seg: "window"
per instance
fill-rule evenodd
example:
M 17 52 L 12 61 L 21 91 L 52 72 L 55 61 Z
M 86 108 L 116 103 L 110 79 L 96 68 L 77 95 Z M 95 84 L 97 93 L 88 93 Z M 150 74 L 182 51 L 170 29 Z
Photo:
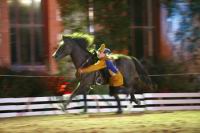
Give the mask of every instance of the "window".
M 42 4 L 41 0 L 8 0 L 10 15 L 9 13 L 10 19 L 10 32 L 11 56 L 12 64 L 15 65 L 43 65 L 44 63 L 44 51 L 43 34 L 43 30 L 42 11 Z
M 153 45 L 155 42 L 154 37 L 155 39 L 155 23 L 154 21 L 156 20 L 155 13 L 154 9 L 157 1 L 151 0 L 144 0 L 146 1 L 140 0 L 129 0 L 131 7 L 131 19 L 132 17 L 131 23 L 132 21 L 131 28 L 132 28 L 131 32 L 132 44 L 132 49 L 133 53 L 132 54 L 139 58 L 150 57 L 154 56 L 154 45 Z

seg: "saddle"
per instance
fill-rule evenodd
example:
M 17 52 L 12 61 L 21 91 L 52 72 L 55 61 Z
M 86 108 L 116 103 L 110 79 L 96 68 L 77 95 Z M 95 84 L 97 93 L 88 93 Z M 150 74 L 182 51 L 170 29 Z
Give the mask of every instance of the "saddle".
M 109 78 L 110 76 L 108 72 L 108 70 L 104 69 L 103 70 L 97 71 L 95 73 L 95 85 L 103 85 L 108 83 L 109 82 Z
M 95 85 L 103 85 L 108 83 L 109 81 L 110 76 L 109 71 L 105 68 L 99 71 L 96 71 L 95 74 Z M 118 56 L 114 54 L 110 54 L 109 57 L 109 58 L 113 60 L 113 61 L 116 66 L 116 60 L 119 59 L 119 56 Z M 93 54 L 92 58 L 95 63 L 96 61 L 97 63 L 98 59 L 96 51 L 93 51 L 92 54 Z

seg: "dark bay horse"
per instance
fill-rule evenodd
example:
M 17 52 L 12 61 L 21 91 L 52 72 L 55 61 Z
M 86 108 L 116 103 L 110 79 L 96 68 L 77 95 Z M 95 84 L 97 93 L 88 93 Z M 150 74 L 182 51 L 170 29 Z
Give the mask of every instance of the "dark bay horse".
M 63 36 L 63 44 L 60 45 L 53 55 L 53 57 L 57 60 L 59 60 L 68 55 L 70 55 L 74 64 L 76 69 L 90 65 L 95 63 L 94 55 L 90 52 L 87 49 L 89 45 L 93 44 L 93 41 L 91 41 L 93 36 L 86 34 L 71 34 L 69 35 Z M 118 55 L 116 54 L 112 56 L 115 58 L 115 62 L 118 68 L 123 75 L 124 79 L 124 85 L 127 90 L 128 94 L 127 96 L 130 95 L 130 102 L 131 104 L 133 100 L 136 104 L 140 104 L 140 101 L 135 98 L 135 93 L 137 82 L 140 80 L 147 84 L 147 85 L 151 86 L 151 80 L 148 76 L 148 73 L 147 73 L 142 65 L 136 58 L 124 55 Z M 69 98 L 69 100 L 64 104 L 65 108 L 72 100 L 72 98 L 79 94 L 84 94 L 86 95 L 91 85 L 94 85 L 96 80 L 97 75 L 96 72 L 93 72 L 81 75 L 80 82 L 79 86 L 78 87 L 72 94 Z M 118 95 L 115 95 L 115 100 L 116 98 L 118 108 L 118 112 L 122 113 L 120 101 Z

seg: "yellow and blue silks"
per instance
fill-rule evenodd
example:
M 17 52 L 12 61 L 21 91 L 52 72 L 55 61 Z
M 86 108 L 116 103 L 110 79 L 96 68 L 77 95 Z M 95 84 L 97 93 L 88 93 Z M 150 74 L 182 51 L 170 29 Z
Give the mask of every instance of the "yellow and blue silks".
M 121 73 L 116 67 L 113 63 L 112 60 L 105 58 L 101 58 L 103 59 L 98 59 L 100 60 L 96 62 L 96 63 L 85 68 L 83 68 L 80 70 L 84 73 L 88 73 L 92 72 L 105 68 L 109 71 L 110 77 L 109 82 L 110 86 L 115 86 L 113 87 L 122 86 L 124 84 L 123 79 L 123 77 Z

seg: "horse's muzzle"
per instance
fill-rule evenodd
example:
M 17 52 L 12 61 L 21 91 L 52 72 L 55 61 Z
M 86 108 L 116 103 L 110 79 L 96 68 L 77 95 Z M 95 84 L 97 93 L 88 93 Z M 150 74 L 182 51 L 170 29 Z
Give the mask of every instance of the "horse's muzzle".
M 57 52 L 53 53 L 52 57 L 56 59 L 57 61 L 58 59 L 58 55 L 55 53 Z
M 55 54 L 53 54 L 52 57 L 53 58 L 57 61 L 58 61 L 58 56 Z

